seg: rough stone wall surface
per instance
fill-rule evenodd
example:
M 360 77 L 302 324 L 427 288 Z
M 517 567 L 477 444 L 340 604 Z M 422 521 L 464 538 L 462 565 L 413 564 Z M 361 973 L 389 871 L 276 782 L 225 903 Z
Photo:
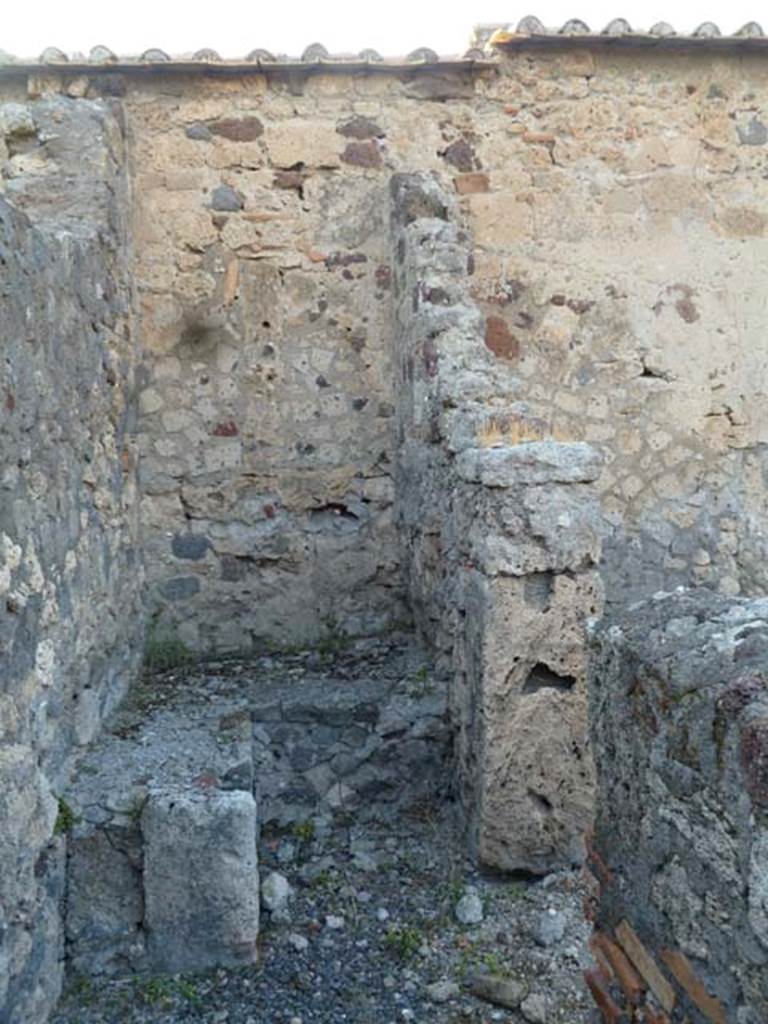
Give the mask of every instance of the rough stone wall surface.
M 704 589 L 659 595 L 608 620 L 597 632 L 590 675 L 591 722 L 598 781 L 597 812 L 592 867 L 598 882 L 596 953 L 603 966 L 589 980 L 606 1013 L 614 996 L 623 1004 L 650 1002 L 670 1016 L 657 1019 L 713 1024 L 757 1024 L 768 1019 L 768 853 L 766 741 L 768 734 L 768 600 L 728 599 Z
M 42 1021 L 57 997 L 61 979 L 62 949 L 59 903 L 63 893 L 64 841 L 57 826 L 74 750 L 93 739 L 103 718 L 123 695 L 141 654 L 140 565 L 137 543 L 137 496 L 133 431 L 134 357 L 126 273 L 123 139 L 119 121 L 107 103 L 54 97 L 31 103 L 0 103 L 0 423 L 0 851 L 0 1020 L 8 1024 Z
M 317 75 L 304 79 L 183 80 L 132 88 L 125 99 L 134 137 L 137 267 L 147 354 L 146 386 L 142 393 L 142 476 L 145 537 L 157 609 L 193 647 L 242 648 L 254 640 L 307 640 L 327 632 L 372 633 L 405 618 L 398 550 L 392 519 L 394 426 L 392 351 L 389 316 L 391 271 L 387 242 L 388 182 L 394 162 L 414 160 L 415 118 L 387 111 L 402 82 Z M 414 113 L 431 106 L 413 101 Z
M 757 55 L 551 48 L 500 56 L 496 72 L 382 74 L 299 72 L 238 77 L 108 76 L 31 80 L 31 89 L 120 93 L 130 128 L 138 282 L 146 347 L 142 400 L 143 508 L 155 609 L 194 648 L 238 648 L 269 635 L 289 640 L 341 629 L 364 634 L 403 617 L 397 544 L 391 518 L 395 425 L 389 306 L 392 268 L 386 243 L 387 185 L 393 171 L 435 171 L 455 192 L 475 245 L 472 295 L 484 314 L 483 340 L 504 384 L 484 399 L 496 437 L 582 441 L 600 446 L 607 457 L 599 481 L 605 532 L 603 571 L 609 603 L 638 598 L 683 583 L 710 584 L 729 594 L 764 588 L 763 385 L 759 284 L 766 229 L 755 199 L 763 184 L 765 71 Z
M 466 155 L 467 179 L 457 178 L 468 223 L 476 244 L 474 294 L 486 314 L 486 342 L 514 374 L 512 431 L 520 429 L 517 417 L 546 436 L 598 444 L 607 459 L 598 484 L 606 530 L 602 571 L 609 603 L 633 600 L 680 585 L 703 584 L 727 594 L 765 592 L 765 517 L 766 363 L 761 310 L 768 221 L 763 206 L 768 80 L 763 57 L 713 52 L 550 49 L 522 51 L 501 60 L 499 78 L 480 82 Z
M 475 246 L 472 295 L 484 314 L 483 341 L 498 368 L 497 391 L 481 397 L 497 438 L 583 441 L 600 446 L 606 457 L 597 487 L 603 505 L 604 575 L 609 602 L 635 599 L 678 584 L 708 583 L 729 594 L 764 588 L 764 360 L 758 283 L 767 227 L 756 202 L 762 180 L 765 73 L 759 57 L 592 49 L 503 55 L 494 74 L 339 75 L 128 81 L 125 102 L 133 132 L 139 279 L 148 352 L 143 408 L 144 510 L 157 604 L 193 646 L 240 646 L 252 637 L 341 628 L 363 633 L 401 615 L 397 544 L 391 525 L 394 437 L 389 295 L 392 268 L 386 247 L 387 183 L 393 172 L 434 171 L 455 191 Z
M 602 610 L 602 588 L 594 568 L 600 553 L 600 521 L 591 486 L 600 471 L 600 456 L 587 444 L 497 439 L 494 399 L 505 391 L 506 373 L 484 345 L 482 316 L 469 296 L 471 250 L 467 234 L 456 222 L 454 201 L 430 175 L 401 175 L 393 180 L 393 236 L 400 444 L 396 480 L 397 516 L 412 607 L 422 636 L 435 647 L 450 680 L 450 702 L 456 735 L 457 781 L 473 847 L 484 864 L 497 868 L 542 873 L 583 860 L 583 835 L 591 821 L 593 777 L 586 741 L 585 625 Z

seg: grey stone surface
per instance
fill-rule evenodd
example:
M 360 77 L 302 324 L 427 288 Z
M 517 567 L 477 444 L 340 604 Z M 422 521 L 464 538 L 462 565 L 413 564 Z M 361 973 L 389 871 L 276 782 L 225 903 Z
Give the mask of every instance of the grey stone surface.
M 518 980 L 490 973 L 476 975 L 471 982 L 472 992 L 480 998 L 493 1004 L 509 1009 L 517 1009 L 526 992 L 526 986 Z
M 592 484 L 600 473 L 601 457 L 591 445 L 543 438 L 540 426 L 510 412 L 509 398 L 515 383 L 508 366 L 495 358 L 485 343 L 483 318 L 471 295 L 472 250 L 451 198 L 432 175 L 395 175 L 391 188 L 396 341 L 398 360 L 398 423 L 403 442 L 397 453 L 396 513 L 409 596 L 420 634 L 434 651 L 438 666 L 450 676 L 449 708 L 456 739 L 456 783 L 472 848 L 485 865 L 504 870 L 524 870 L 542 874 L 584 859 L 583 835 L 592 816 L 593 778 L 586 738 L 585 637 L 587 622 L 602 612 L 602 586 L 596 572 L 604 526 Z
M 437 1004 L 443 1004 L 459 996 L 460 992 L 459 986 L 456 982 L 447 980 L 442 980 L 426 985 L 425 994 L 430 1002 Z
M 259 924 L 259 885 L 256 840 L 257 830 L 256 805 L 252 795 L 243 791 L 224 791 L 211 788 L 199 791 L 171 788 L 151 792 L 142 813 L 141 827 L 144 840 L 144 891 L 148 957 L 153 969 L 170 973 L 201 970 L 216 966 L 242 966 L 256 961 Z
M 768 702 L 768 600 L 728 599 L 702 589 L 658 595 L 607 621 L 595 636 L 590 688 L 593 747 L 599 779 L 593 869 L 601 881 L 597 924 L 609 932 L 626 919 L 676 987 L 679 1001 L 672 1020 L 736 1020 L 757 1024 L 768 1016 L 768 934 L 765 911 L 766 837 Z M 686 959 L 692 974 L 713 1001 L 708 1018 L 675 981 L 664 951 Z
M 531 1024 L 546 1024 L 547 1020 L 547 1001 L 545 996 L 540 993 L 532 993 L 524 999 L 520 1005 L 520 1011 L 525 1020 Z
M 563 939 L 567 923 L 565 915 L 553 908 L 549 908 L 541 916 L 534 931 L 534 938 L 538 945 L 545 947 L 551 946 Z
M 244 200 L 242 194 L 230 186 L 225 185 L 221 185 L 212 190 L 210 202 L 211 209 L 218 211 L 235 212 L 243 208 Z
M 64 864 L 66 811 L 60 803 L 79 747 L 89 742 L 125 692 L 141 656 L 142 632 L 134 429 L 136 348 L 131 311 L 122 128 L 109 103 L 47 96 L 34 103 L 0 103 L 0 331 L 4 355 L 0 363 L 0 605 L 0 820 L 0 1019 L 15 1024 L 42 1022 L 58 997 L 62 974 Z
M 461 923 L 467 925 L 474 925 L 482 922 L 484 914 L 482 901 L 480 896 L 476 889 L 468 887 L 457 903 L 454 909 L 454 913 L 457 920 Z
M 261 887 L 261 901 L 265 909 L 272 913 L 286 911 L 292 892 L 291 887 L 286 877 L 278 872 L 272 871 L 264 878 Z
M 519 484 L 574 483 L 595 481 L 599 474 L 601 461 L 594 447 L 584 443 L 563 443 L 555 441 L 532 441 L 521 443 L 513 447 L 506 446 L 472 449 L 461 453 L 456 462 L 456 470 L 459 477 L 467 482 L 483 484 L 488 487 L 512 487 Z

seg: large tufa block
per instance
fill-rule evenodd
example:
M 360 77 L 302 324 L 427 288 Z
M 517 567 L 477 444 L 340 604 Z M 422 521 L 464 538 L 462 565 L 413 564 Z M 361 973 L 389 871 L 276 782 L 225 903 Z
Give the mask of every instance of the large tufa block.
M 481 863 L 496 869 L 543 874 L 584 861 L 584 836 L 592 821 L 594 790 L 593 770 L 587 740 L 585 632 L 587 616 L 600 614 L 603 593 L 596 571 L 573 573 L 543 573 L 521 578 L 503 576 L 492 578 L 472 572 L 464 591 L 467 628 L 466 641 L 460 645 L 460 670 L 452 695 L 454 717 L 460 725 L 458 742 L 463 802 L 468 814 L 472 844 Z
M 259 921 L 259 896 L 256 804 L 250 792 L 212 790 L 188 791 L 174 788 L 152 792 L 141 817 L 144 837 L 144 886 L 148 955 L 155 970 L 172 973 L 200 970 L 215 966 L 242 966 L 256 962 Z
M 631 608 L 596 634 L 589 682 L 592 742 L 598 781 L 593 871 L 600 884 L 596 917 L 602 934 L 613 933 L 672 1021 L 758 1023 L 768 1020 L 768 636 L 768 600 L 730 600 L 705 590 L 660 594 Z

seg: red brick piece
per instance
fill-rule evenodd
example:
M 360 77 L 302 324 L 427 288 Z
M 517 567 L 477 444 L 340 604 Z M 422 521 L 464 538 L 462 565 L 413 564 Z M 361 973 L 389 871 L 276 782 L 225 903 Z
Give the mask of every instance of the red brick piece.
M 622 1012 L 610 995 L 598 974 L 596 970 L 588 970 L 584 972 L 585 981 L 595 1002 L 599 1009 L 606 1024 L 619 1024 L 622 1020 Z
M 493 316 L 487 318 L 485 329 L 485 344 L 495 355 L 501 358 L 511 360 L 519 357 L 519 343 L 510 331 L 505 320 L 500 317 Z
M 614 975 L 630 1003 L 636 1006 L 640 1004 L 643 998 L 646 988 L 640 976 L 634 968 L 621 948 L 604 933 L 598 931 L 593 938 L 594 946 L 601 951 L 609 961 Z
M 704 985 L 696 975 L 687 958 L 683 953 L 668 950 L 662 950 L 661 958 L 675 978 L 701 1012 L 714 1024 L 728 1024 L 725 1009 L 719 1001 L 708 993 Z

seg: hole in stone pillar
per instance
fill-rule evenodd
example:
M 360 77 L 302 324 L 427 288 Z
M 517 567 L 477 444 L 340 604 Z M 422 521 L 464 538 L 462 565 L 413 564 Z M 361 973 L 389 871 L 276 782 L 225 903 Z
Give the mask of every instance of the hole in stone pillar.
M 575 676 L 562 676 L 554 672 L 541 662 L 533 667 L 526 680 L 522 691 L 523 695 L 533 694 L 543 689 L 552 689 L 562 692 L 569 692 L 575 684 Z
M 554 809 L 552 802 L 544 795 L 536 792 L 532 789 L 528 789 L 528 797 L 537 809 L 542 813 L 547 815 L 552 813 Z

